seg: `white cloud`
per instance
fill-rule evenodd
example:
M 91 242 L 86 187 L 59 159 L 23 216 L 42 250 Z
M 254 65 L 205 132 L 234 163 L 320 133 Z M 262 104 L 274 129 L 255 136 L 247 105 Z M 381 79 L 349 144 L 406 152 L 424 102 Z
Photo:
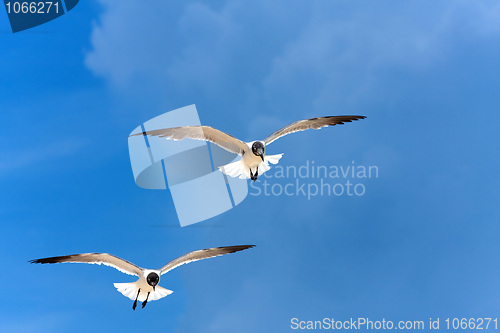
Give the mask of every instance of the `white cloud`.
M 496 37 L 500 29 L 500 5 L 488 1 L 376 3 L 362 2 L 355 6 L 347 2 L 324 2 L 253 1 L 251 5 L 244 1 L 227 1 L 217 6 L 198 1 L 178 2 L 152 2 L 145 6 L 143 2 L 136 0 L 113 1 L 101 0 L 104 10 L 92 33 L 92 50 L 87 54 L 86 63 L 92 71 L 108 80 L 112 87 L 131 92 L 145 86 L 151 94 L 162 94 L 169 102 L 181 98 L 196 103 L 204 99 L 222 106 L 226 103 L 241 107 L 240 113 L 248 112 L 258 106 L 263 110 L 271 110 L 282 116 L 296 110 L 313 115 L 323 108 L 334 105 L 341 110 L 355 105 L 358 101 L 373 97 L 374 90 L 383 89 L 376 78 L 386 69 L 423 70 L 446 61 L 455 43 L 463 39 Z
M 69 325 L 69 319 L 71 315 L 67 313 L 44 313 L 37 315 L 31 314 L 28 321 L 26 315 L 12 314 L 2 316 L 0 323 L 0 332 L 23 332 L 27 333 L 36 332 L 38 333 L 43 332 L 63 332 Z
M 170 24 L 164 17 L 168 17 L 168 6 L 161 2 L 150 2 L 146 7 L 142 1 L 113 1 L 101 0 L 104 10 L 99 22 L 94 24 L 91 39 L 93 50 L 87 54 L 86 61 L 87 66 L 97 74 L 102 76 L 118 87 L 124 87 L 128 85 L 138 76 L 151 76 L 162 75 L 165 71 L 166 64 L 162 62 L 163 56 L 168 50 L 169 41 L 173 34 Z
M 53 158 L 74 154 L 86 144 L 80 140 L 66 139 L 41 146 L 37 145 L 29 148 L 20 148 L 15 150 L 3 151 L 1 153 L 5 158 L 0 161 L 0 175 L 4 177 L 8 176 L 20 169 L 31 166 L 41 162 L 49 160 Z

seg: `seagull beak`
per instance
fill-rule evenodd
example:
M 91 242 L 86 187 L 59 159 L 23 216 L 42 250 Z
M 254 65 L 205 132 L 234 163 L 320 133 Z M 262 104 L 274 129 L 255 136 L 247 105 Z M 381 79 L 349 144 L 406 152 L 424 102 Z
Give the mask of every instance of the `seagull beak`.
M 153 286 L 153 291 L 155 291 L 155 286 Z
M 262 153 L 260 156 L 263 162 L 264 162 L 264 157 Z

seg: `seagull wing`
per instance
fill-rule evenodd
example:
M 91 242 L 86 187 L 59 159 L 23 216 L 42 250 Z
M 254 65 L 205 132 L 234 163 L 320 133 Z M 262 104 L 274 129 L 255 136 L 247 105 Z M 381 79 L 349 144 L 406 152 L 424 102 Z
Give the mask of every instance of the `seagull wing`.
M 240 251 L 250 248 L 254 247 L 256 245 L 240 245 L 238 246 L 233 246 L 212 248 L 194 251 L 186 254 L 178 258 L 171 261 L 164 266 L 160 270 L 162 275 L 175 268 L 181 265 L 204 259 L 210 258 L 223 255 Z
M 207 126 L 185 126 L 181 127 L 177 127 L 148 131 L 131 135 L 131 136 L 144 135 L 150 135 L 176 140 L 181 140 L 187 138 L 198 140 L 202 140 L 211 142 L 219 146 L 228 151 L 241 155 L 248 149 L 247 145 L 242 141 L 228 134 L 214 128 Z
M 106 253 L 86 253 L 82 254 L 78 254 L 46 258 L 31 260 L 28 262 L 33 263 L 47 264 L 62 263 L 68 262 L 71 263 L 78 263 L 101 264 L 112 267 L 126 274 L 139 276 L 142 272 L 141 268 L 130 262 L 110 254 Z
M 290 124 L 276 131 L 263 140 L 267 146 L 268 145 L 279 138 L 294 132 L 303 131 L 309 129 L 319 129 L 323 127 L 343 124 L 347 122 L 355 121 L 366 118 L 365 116 L 348 115 L 346 116 L 330 116 L 313 118 L 304 120 L 300 120 Z

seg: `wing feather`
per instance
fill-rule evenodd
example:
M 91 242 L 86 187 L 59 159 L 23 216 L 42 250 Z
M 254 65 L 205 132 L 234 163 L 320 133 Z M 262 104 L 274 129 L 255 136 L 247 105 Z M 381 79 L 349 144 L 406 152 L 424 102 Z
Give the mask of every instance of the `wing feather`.
M 243 155 L 248 147 L 244 142 L 228 134 L 214 128 L 207 126 L 184 126 L 182 127 L 177 127 L 162 129 L 148 131 L 131 135 L 131 136 L 144 135 L 158 136 L 159 137 L 176 140 L 181 140 L 187 138 L 197 140 L 209 141 L 217 145 L 226 150 L 236 154 Z
M 256 245 L 240 245 L 236 246 L 232 246 L 212 248 L 194 251 L 188 253 L 178 258 L 171 261 L 164 266 L 160 270 L 162 275 L 175 268 L 184 264 L 190 263 L 196 261 L 223 255 L 240 251 L 254 247 Z
M 319 129 L 323 127 L 329 126 L 340 125 L 349 122 L 355 121 L 367 118 L 364 116 L 349 115 L 345 116 L 332 116 L 320 117 L 302 120 L 297 121 L 286 126 L 274 132 L 265 139 L 263 140 L 267 146 L 268 145 L 279 138 L 284 136 L 295 132 L 302 131 L 310 129 Z
M 32 260 L 28 261 L 31 263 L 47 264 L 62 263 L 68 262 L 69 263 L 81 263 L 96 264 L 101 265 L 101 264 L 115 268 L 121 272 L 126 274 L 139 276 L 142 272 L 141 268 L 130 262 L 110 254 L 106 253 L 85 253 L 83 254 L 78 254 L 45 258 Z

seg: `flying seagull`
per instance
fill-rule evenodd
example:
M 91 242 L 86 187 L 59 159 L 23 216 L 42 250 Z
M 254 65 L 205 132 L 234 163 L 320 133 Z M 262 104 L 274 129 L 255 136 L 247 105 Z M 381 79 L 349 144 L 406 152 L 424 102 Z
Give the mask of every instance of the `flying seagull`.
M 168 139 L 179 140 L 187 138 L 191 139 L 208 141 L 213 143 L 228 151 L 243 156 L 238 161 L 219 167 L 220 171 L 229 176 L 256 181 L 259 174 L 262 174 L 270 169 L 269 163 L 274 164 L 278 163 L 283 154 L 271 155 L 265 155 L 266 146 L 283 136 L 296 132 L 303 131 L 309 129 L 319 129 L 324 127 L 338 125 L 366 118 L 365 116 L 349 115 L 333 116 L 320 117 L 296 121 L 274 132 L 265 139 L 248 142 L 244 142 L 228 134 L 214 128 L 207 126 L 187 126 L 153 130 L 131 135 L 131 136 L 146 135 L 156 136 Z
M 156 270 L 141 268 L 130 262 L 113 255 L 106 253 L 87 253 L 37 259 L 28 261 L 31 263 L 50 264 L 57 263 L 78 263 L 101 264 L 112 267 L 126 274 L 138 276 L 139 278 L 136 282 L 128 283 L 114 283 L 114 285 L 120 293 L 134 301 L 133 308 L 135 310 L 138 301 L 142 301 L 142 308 L 145 307 L 148 301 L 158 300 L 174 292 L 159 286 L 160 276 L 181 265 L 204 259 L 210 258 L 240 251 L 254 247 L 254 245 L 239 245 L 237 246 L 219 247 L 200 250 L 190 252 L 169 262 L 161 268 Z

